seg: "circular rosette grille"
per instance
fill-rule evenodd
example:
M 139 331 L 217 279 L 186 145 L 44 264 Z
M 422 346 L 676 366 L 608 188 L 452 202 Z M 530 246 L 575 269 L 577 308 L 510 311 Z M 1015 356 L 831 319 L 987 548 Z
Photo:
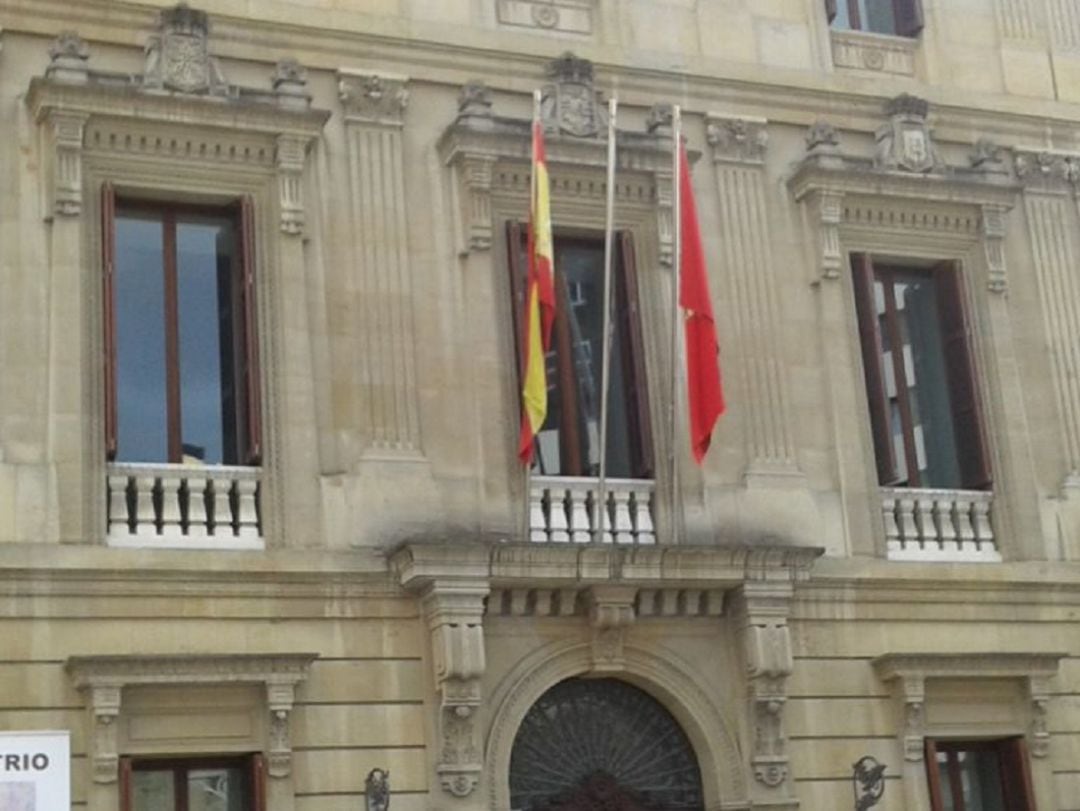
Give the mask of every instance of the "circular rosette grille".
M 617 811 L 700 811 L 702 804 L 700 770 L 688 740 L 672 716 L 651 695 L 616 679 L 571 679 L 553 686 L 530 708 L 515 738 L 511 755 L 510 774 L 511 807 L 525 811 L 602 808 Z M 607 784 L 618 788 L 609 790 L 609 801 L 595 805 L 598 786 Z

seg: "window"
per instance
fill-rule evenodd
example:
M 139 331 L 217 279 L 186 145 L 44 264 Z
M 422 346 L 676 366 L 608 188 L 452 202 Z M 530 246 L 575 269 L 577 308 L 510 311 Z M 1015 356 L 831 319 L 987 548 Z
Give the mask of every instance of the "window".
M 258 353 L 255 335 L 253 229 L 252 207 L 247 197 L 234 205 L 221 207 L 169 204 L 116 197 L 110 184 L 104 184 L 102 201 L 106 363 L 106 441 L 108 458 L 112 461 L 257 465 L 260 457 L 260 415 Z
M 535 457 L 536 472 L 546 475 L 597 476 L 599 471 L 599 442 L 603 274 L 603 239 L 555 234 L 554 247 L 556 314 L 552 332 L 552 349 L 547 359 L 548 415 L 538 436 Z M 625 232 L 617 235 L 617 259 L 613 274 L 613 332 L 611 348 L 607 454 L 607 475 L 617 478 L 652 478 L 653 465 L 632 236 Z M 515 222 L 508 225 L 508 245 L 518 249 L 509 251 L 514 299 L 515 334 L 519 336 L 527 267 L 523 228 Z M 519 373 L 522 359 L 519 339 Z
M 977 392 L 960 271 L 954 263 L 942 263 L 929 268 L 903 266 L 855 253 L 852 262 L 863 363 L 880 485 L 975 490 L 990 488 L 991 479 Z
M 954 741 L 927 739 L 926 746 L 927 753 L 926 762 L 933 811 L 1033 811 L 1035 807 L 1023 738 L 1010 739 Z
M 921 0 L 826 0 L 826 7 L 829 23 L 835 29 L 858 30 L 876 33 L 908 37 L 917 37 L 923 27 L 923 16 Z
M 122 758 L 120 768 L 121 811 L 264 811 L 264 766 L 262 756 L 257 754 L 249 757 L 196 758 L 163 760 Z

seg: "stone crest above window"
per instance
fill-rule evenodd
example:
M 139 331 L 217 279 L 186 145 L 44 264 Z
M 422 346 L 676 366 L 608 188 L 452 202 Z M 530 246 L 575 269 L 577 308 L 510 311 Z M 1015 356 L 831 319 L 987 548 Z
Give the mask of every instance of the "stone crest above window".
M 498 22 L 504 26 L 529 28 L 555 34 L 592 34 L 594 29 L 595 0 L 496 0 L 496 9 Z

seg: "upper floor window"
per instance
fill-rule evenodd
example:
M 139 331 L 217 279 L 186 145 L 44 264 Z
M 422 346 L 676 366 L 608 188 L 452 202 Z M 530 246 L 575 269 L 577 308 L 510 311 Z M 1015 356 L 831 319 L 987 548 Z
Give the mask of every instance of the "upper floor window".
M 834 28 L 848 30 L 858 30 L 882 34 L 909 37 L 916 37 L 923 28 L 924 21 L 921 0 L 826 0 L 826 7 L 829 23 Z
M 933 811 L 1032 811 L 1035 807 L 1026 755 L 1021 737 L 995 740 L 943 740 L 927 739 L 927 771 Z
M 900 265 L 861 254 L 851 256 L 864 370 L 880 485 L 921 488 L 984 489 L 991 485 L 989 457 L 985 444 L 960 271 L 954 262 L 925 268 Z
M 250 201 L 223 207 L 168 204 L 116 197 L 106 184 L 102 208 L 105 276 L 106 384 L 106 439 L 109 458 L 115 461 L 227 465 L 258 464 L 260 455 L 259 379 L 253 289 L 252 215 Z
M 262 756 L 255 755 L 247 758 L 191 758 L 162 760 L 132 759 L 124 758 L 121 767 L 121 807 L 126 811 L 265 811 Z
M 548 405 L 547 418 L 536 439 L 535 470 L 543 475 L 598 476 L 600 459 L 601 353 L 604 244 L 601 238 L 555 234 L 554 247 L 556 314 L 552 332 L 552 349 L 547 358 Z M 616 478 L 652 478 L 653 464 L 635 264 L 631 234 L 624 232 L 617 235 L 617 260 L 613 274 L 613 331 L 611 346 L 607 452 L 607 475 Z M 509 223 L 508 232 L 515 324 L 521 362 L 519 319 L 523 310 L 527 263 L 522 228 L 516 223 Z

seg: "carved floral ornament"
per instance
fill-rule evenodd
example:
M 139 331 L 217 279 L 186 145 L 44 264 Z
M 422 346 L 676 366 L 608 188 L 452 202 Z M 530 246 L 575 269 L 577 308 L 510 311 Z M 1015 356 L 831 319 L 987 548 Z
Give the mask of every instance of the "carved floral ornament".
M 319 655 L 314 653 L 219 656 L 106 656 L 70 657 L 66 668 L 75 686 L 87 694 L 93 725 L 90 758 L 94 783 L 112 783 L 118 779 L 118 720 L 122 712 L 123 688 L 145 685 L 260 684 L 265 686 L 269 728 L 267 751 L 268 772 L 273 777 L 287 777 L 291 771 L 290 719 L 296 687 L 306 679 L 312 662 Z

